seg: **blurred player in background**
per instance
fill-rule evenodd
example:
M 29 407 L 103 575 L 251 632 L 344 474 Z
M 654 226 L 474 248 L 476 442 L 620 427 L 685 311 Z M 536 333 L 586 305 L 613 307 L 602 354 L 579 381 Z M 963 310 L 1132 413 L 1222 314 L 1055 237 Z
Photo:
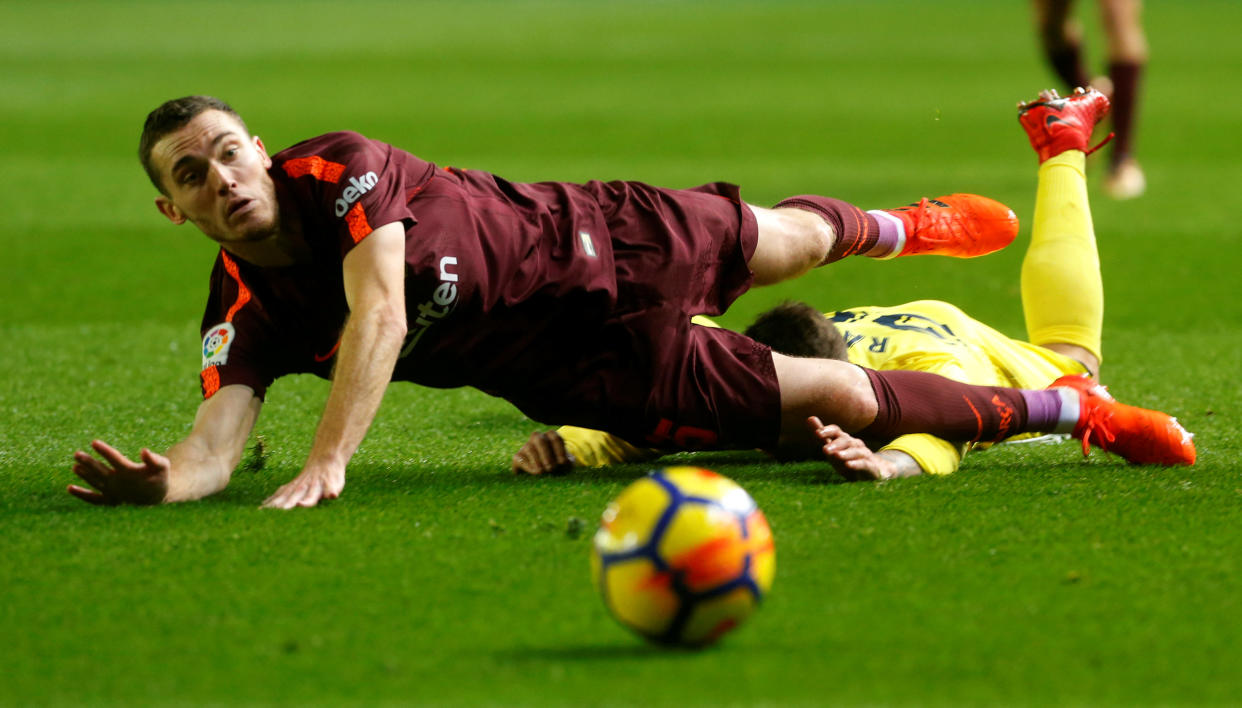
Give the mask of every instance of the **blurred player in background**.
M 1141 20 L 1141 0 L 1097 0 L 1108 48 L 1108 71 L 1106 77 L 1092 78 L 1085 67 L 1085 44 L 1081 25 L 1072 16 L 1074 0 L 1034 0 L 1037 25 L 1047 59 L 1066 87 L 1093 85 L 1110 96 L 1112 103 L 1112 122 L 1115 139 L 1111 148 L 1108 172 L 1104 185 L 1105 192 L 1118 200 L 1139 197 L 1146 190 L 1145 176 L 1133 153 L 1141 82 L 1148 55 L 1148 48 Z
M 1035 102 L 1020 104 L 1020 120 L 1040 160 L 1033 227 L 1021 274 L 1021 290 L 1029 341 L 1012 340 L 944 301 L 920 301 L 892 307 L 860 307 L 822 314 L 804 303 L 786 303 L 761 315 L 745 334 L 781 352 L 795 356 L 843 359 L 874 370 L 908 369 L 926 371 L 973 384 L 1035 388 L 1069 382 L 1085 387 L 1098 377 L 1101 358 L 1103 288 L 1087 193 L 1085 158 L 1093 126 L 1108 112 L 1108 99 L 1097 91 L 1080 90 L 1067 99 L 1045 90 Z M 832 424 L 817 431 L 824 444 L 824 452 L 842 474 L 851 479 L 882 479 L 928 474 L 944 475 L 955 471 L 971 443 L 955 443 L 922 433 L 877 442 L 877 451 Z M 635 446 L 597 431 L 568 427 L 555 432 L 533 434 L 512 460 L 516 472 L 541 473 L 564 471 L 572 463 L 589 466 L 648 459 L 659 452 Z M 1100 445 L 1134 461 L 1150 461 L 1104 439 Z M 1192 463 L 1191 457 L 1162 459 L 1163 463 Z M 1075 124 L 1075 133 L 1067 138 L 1064 126 Z

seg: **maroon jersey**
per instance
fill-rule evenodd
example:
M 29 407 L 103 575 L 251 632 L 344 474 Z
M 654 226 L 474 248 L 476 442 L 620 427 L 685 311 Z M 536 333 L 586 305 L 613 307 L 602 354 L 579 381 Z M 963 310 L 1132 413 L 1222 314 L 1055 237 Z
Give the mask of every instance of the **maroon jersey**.
M 655 386 L 651 347 L 680 347 L 662 336 L 681 337 L 689 314 L 718 314 L 751 283 L 746 263 L 757 237 L 752 215 L 741 206 L 736 187 L 719 183 L 694 190 L 666 190 L 635 182 L 515 184 L 485 172 L 439 168 L 408 153 L 354 133 L 341 132 L 306 140 L 273 156 L 272 174 L 283 211 L 296 210 L 313 257 L 307 264 L 263 269 L 221 252 L 212 276 L 211 294 L 203 320 L 203 393 L 208 397 L 225 384 L 244 383 L 262 397 L 273 379 L 294 372 L 328 377 L 347 313 L 342 277 L 342 258 L 375 228 L 400 220 L 406 229 L 405 286 L 408 333 L 392 378 L 441 388 L 469 385 L 508 399 L 545 423 L 574 422 L 616 430 L 616 426 L 581 419 L 585 412 L 607 410 L 616 391 Z M 637 379 L 627 375 L 600 383 L 617 371 L 644 370 Z M 580 399 L 556 404 L 567 395 Z

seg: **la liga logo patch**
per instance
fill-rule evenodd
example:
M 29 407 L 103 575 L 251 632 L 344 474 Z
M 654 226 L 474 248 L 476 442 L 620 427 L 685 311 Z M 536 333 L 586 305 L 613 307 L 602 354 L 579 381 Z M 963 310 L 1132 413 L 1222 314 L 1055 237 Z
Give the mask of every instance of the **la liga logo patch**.
M 213 365 L 222 365 L 227 363 L 229 350 L 235 338 L 235 331 L 233 326 L 227 322 L 213 326 L 207 330 L 203 340 L 202 355 L 202 366 L 204 370 Z

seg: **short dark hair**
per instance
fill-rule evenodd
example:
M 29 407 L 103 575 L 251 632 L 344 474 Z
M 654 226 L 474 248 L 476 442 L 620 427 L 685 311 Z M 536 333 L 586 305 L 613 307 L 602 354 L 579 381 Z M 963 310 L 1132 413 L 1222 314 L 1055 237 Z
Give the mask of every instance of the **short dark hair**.
M 159 191 L 167 196 L 167 192 L 162 183 L 161 177 L 151 162 L 151 152 L 156 143 L 165 136 L 181 128 L 198 115 L 208 110 L 218 110 L 233 116 L 245 128 L 245 124 L 241 117 L 233 108 L 223 101 L 212 96 L 193 95 L 167 101 L 149 113 L 145 121 L 139 147 L 139 158 L 151 182 Z
M 794 301 L 787 301 L 759 315 L 744 333 L 751 338 L 770 347 L 775 351 L 790 356 L 848 360 L 848 350 L 843 337 L 834 325 L 817 309 L 806 303 Z

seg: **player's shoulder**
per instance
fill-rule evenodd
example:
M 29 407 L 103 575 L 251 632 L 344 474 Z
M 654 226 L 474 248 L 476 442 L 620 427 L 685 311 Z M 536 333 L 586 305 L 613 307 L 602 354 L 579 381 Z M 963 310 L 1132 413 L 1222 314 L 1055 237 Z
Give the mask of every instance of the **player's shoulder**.
M 837 325 L 852 326 L 890 326 L 896 321 L 901 321 L 911 317 L 946 323 L 959 322 L 970 317 L 958 307 L 947 302 L 936 300 L 917 300 L 896 305 L 886 306 L 875 305 L 854 307 L 837 311 L 824 313 L 827 319 Z
M 310 178 L 319 183 L 339 184 L 352 174 L 360 179 L 371 173 L 381 171 L 392 160 L 391 147 L 354 131 L 337 131 L 313 137 L 295 144 L 272 156 L 273 165 L 271 172 L 277 176 L 294 180 Z
M 331 156 L 344 157 L 362 150 L 369 150 L 384 145 L 359 133 L 352 131 L 334 131 L 309 138 L 296 143 L 274 155 L 273 160 L 279 164 L 294 159 L 316 157 L 327 159 Z
M 964 312 L 957 306 L 945 301 L 930 300 L 917 300 L 888 309 L 895 311 L 901 311 L 933 317 L 938 316 L 947 316 L 958 317 L 965 316 Z

